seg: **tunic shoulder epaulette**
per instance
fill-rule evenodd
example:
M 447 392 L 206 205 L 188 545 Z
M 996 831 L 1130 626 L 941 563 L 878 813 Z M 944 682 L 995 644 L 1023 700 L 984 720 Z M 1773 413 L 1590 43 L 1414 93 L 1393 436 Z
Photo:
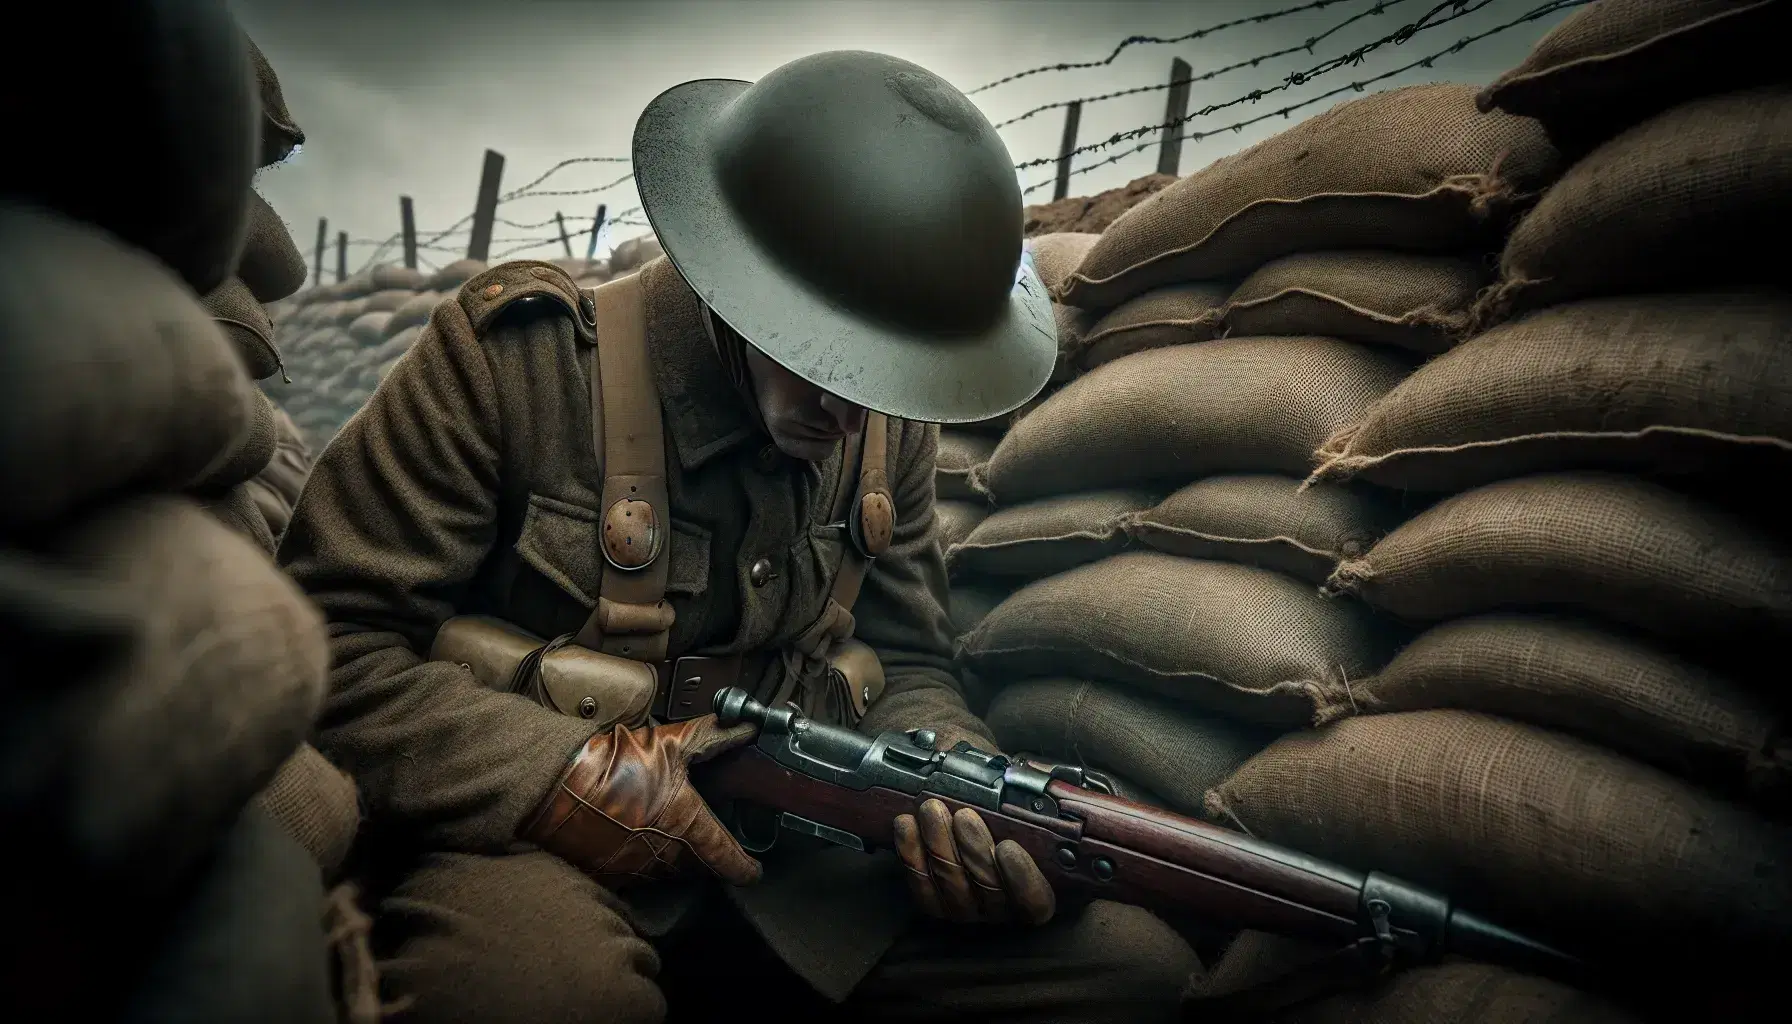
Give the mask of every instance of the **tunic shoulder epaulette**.
M 595 307 L 589 295 L 581 291 L 566 271 L 546 261 L 518 260 L 494 266 L 468 280 L 459 290 L 457 299 L 476 332 L 482 335 L 498 317 L 528 299 L 528 306 L 571 317 L 581 341 L 594 343 Z

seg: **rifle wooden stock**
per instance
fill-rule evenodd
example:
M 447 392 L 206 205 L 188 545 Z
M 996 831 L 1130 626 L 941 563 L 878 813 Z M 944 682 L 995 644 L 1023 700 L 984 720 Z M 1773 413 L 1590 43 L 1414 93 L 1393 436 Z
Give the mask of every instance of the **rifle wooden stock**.
M 750 745 L 692 769 L 699 791 L 717 808 L 733 800 L 786 812 L 859 837 L 868 849 L 892 846 L 894 818 L 915 811 L 924 799 L 939 799 L 952 811 L 969 806 L 983 817 L 996 841 L 1013 840 L 1030 853 L 1060 896 L 1069 902 L 1107 899 L 1159 910 L 1182 909 L 1241 928 L 1256 928 L 1323 941 L 1350 941 L 1360 936 L 1357 914 L 1362 879 L 1322 865 L 1304 865 L 1257 850 L 1250 839 L 1193 819 L 1059 781 L 1051 782 L 1046 792 L 1057 804 L 1057 816 L 1010 804 L 997 812 L 933 793 L 914 795 L 879 786 L 853 790 L 781 765 L 757 747 Z

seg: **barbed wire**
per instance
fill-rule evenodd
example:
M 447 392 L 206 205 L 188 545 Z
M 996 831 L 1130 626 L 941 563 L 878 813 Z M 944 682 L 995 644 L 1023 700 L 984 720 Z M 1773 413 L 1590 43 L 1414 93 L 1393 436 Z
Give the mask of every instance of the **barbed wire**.
M 532 198 L 547 196 L 570 196 L 596 194 L 617 187 L 630 181 L 635 177 L 633 171 L 604 185 L 584 189 L 562 190 L 548 190 L 518 193 L 506 197 L 510 199 Z
M 1067 108 L 1074 104 L 1093 103 L 1127 96 L 1171 89 L 1178 85 L 1208 81 L 1227 73 L 1249 67 L 1255 67 L 1266 61 L 1302 52 L 1310 53 L 1317 44 L 1358 21 L 1385 13 L 1390 8 L 1411 0 L 1383 0 L 1370 9 L 1353 15 L 1301 44 L 1214 69 L 1192 77 L 1085 97 L 1075 100 L 1056 102 L 1039 106 L 994 125 L 999 130 L 1051 110 Z
M 1017 171 L 1056 164 L 1064 158 L 1099 151 L 1121 143 L 1151 135 L 1244 103 L 1255 103 L 1266 97 L 1303 84 L 1322 74 L 1358 63 L 1370 52 L 1389 44 L 1400 45 L 1425 28 L 1443 24 L 1425 25 L 1423 20 L 1445 8 L 1467 6 L 1472 0 L 1446 0 L 1434 7 L 1421 19 L 1338 57 L 1332 58 L 1306 71 L 1291 73 L 1278 85 L 1253 90 L 1228 101 L 1208 105 L 1175 119 L 1116 133 L 1105 140 L 1080 146 L 1052 157 L 1035 159 L 1014 166 Z M 1516 21 L 1459 42 L 1456 48 L 1431 56 L 1429 61 L 1457 51 L 1463 45 L 1559 10 L 1588 3 L 1592 0 L 1553 0 Z M 1480 0 L 1472 10 L 1453 14 L 1450 20 L 1481 9 L 1495 0 Z
M 1405 65 L 1359 81 L 1355 81 L 1291 105 L 1212 130 L 1186 133 L 1177 137 L 1178 141 L 1197 141 L 1229 131 L 1235 132 L 1278 116 L 1286 118 L 1294 112 L 1348 92 L 1362 92 L 1367 86 L 1422 67 L 1429 68 L 1438 60 L 1457 53 L 1476 42 L 1559 11 L 1585 5 L 1594 0 L 1553 0 L 1513 20 L 1461 39 L 1447 48 Z M 1124 153 L 1069 171 L 1072 177 L 1101 167 L 1110 165 L 1152 147 L 1156 143 L 1143 143 Z M 1055 184 L 1055 177 L 1029 185 L 1021 191 L 1024 196 Z M 1125 134 L 1134 137 L 1162 129 L 1160 125 Z M 1102 148 L 1111 143 L 1099 144 L 1092 148 Z
M 563 244 L 562 238 L 557 234 L 536 240 L 513 239 L 508 241 L 523 243 L 491 255 L 489 262 L 497 262 L 516 254 L 547 246 Z M 643 222 L 616 219 L 605 221 L 605 227 L 620 226 L 650 226 Z
M 632 163 L 632 159 L 627 157 L 584 156 L 565 159 L 549 168 L 529 183 L 500 196 L 500 201 L 521 197 L 559 171 L 569 166 L 582 163 Z
M 1175 44 L 1194 40 L 1231 28 L 1249 24 L 1259 24 L 1295 14 L 1330 7 L 1345 0 L 1313 0 L 1308 3 L 1275 11 L 1237 19 L 1174 37 L 1160 37 L 1137 35 L 1128 37 L 1118 44 L 1106 58 L 1096 61 L 1045 65 L 1018 72 L 967 91 L 965 95 L 975 95 L 1014 81 L 1043 73 L 1101 67 L 1109 65 L 1125 50 L 1136 45 Z
M 1383 47 L 1402 45 L 1419 33 L 1480 11 L 1495 0 L 1443 0 L 1412 22 L 1387 35 L 1305 69 L 1284 75 L 1278 84 L 1253 90 L 1221 103 L 1211 104 L 1176 119 L 1117 133 L 1104 140 L 1075 147 L 1068 152 L 1015 164 L 1016 171 L 1057 164 L 1063 158 L 1093 153 L 1159 133 L 1236 106 L 1251 103 L 1304 84 L 1340 68 L 1361 64 L 1367 55 Z M 1283 116 L 1351 91 L 1362 92 L 1368 86 L 1449 56 L 1476 42 L 1553 13 L 1583 5 L 1593 0 L 1552 0 L 1508 22 L 1464 38 L 1438 52 L 1382 74 L 1352 82 L 1306 100 L 1218 128 L 1184 133 L 1177 139 L 1197 141 Z M 1410 0 L 1378 0 L 1367 9 L 1356 13 L 1301 43 L 1180 80 L 1043 105 L 996 125 L 999 129 L 1053 109 L 1166 89 L 1187 82 L 1208 81 L 1223 74 L 1301 52 L 1311 53 L 1317 44 L 1360 21 L 1382 14 Z M 1307 3 L 1222 23 L 1176 37 L 1131 36 L 1102 61 L 1049 65 L 1020 72 L 971 91 L 981 92 L 1036 73 L 1109 65 L 1127 47 L 1149 44 L 1171 44 L 1199 38 L 1227 29 L 1335 6 L 1345 0 L 1313 0 Z M 628 163 L 625 157 L 585 156 L 561 160 L 525 184 L 499 195 L 499 204 L 530 198 L 592 195 L 624 185 L 634 177 L 633 172 L 592 188 L 536 190 L 538 186 L 563 169 L 577 164 Z M 417 239 L 416 250 L 460 256 L 465 246 L 441 244 L 453 237 L 470 233 L 471 212 L 444 229 Z M 549 235 L 494 238 L 491 244 L 505 247 L 492 260 L 562 242 L 559 231 Z M 376 264 L 404 237 L 400 231 L 383 240 L 353 239 L 351 245 L 374 248 L 361 270 Z M 1068 172 L 1074 177 L 1116 163 L 1157 145 L 1155 139 Z M 638 204 L 605 219 L 604 227 L 651 227 L 646 221 L 633 218 L 642 209 Z M 528 224 L 497 216 L 494 221 L 521 232 L 558 227 L 559 217 Z M 1055 178 L 1026 186 L 1021 193 L 1028 196 L 1055 183 Z M 567 237 L 586 236 L 588 228 Z

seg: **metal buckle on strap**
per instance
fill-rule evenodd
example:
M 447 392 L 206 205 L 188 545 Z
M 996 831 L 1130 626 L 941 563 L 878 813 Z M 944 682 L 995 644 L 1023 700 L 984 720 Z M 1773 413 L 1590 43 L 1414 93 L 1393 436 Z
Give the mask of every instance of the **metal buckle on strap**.
M 663 673 L 661 686 L 654 710 L 655 717 L 665 722 L 676 722 L 696 718 L 711 713 L 714 694 L 718 691 L 734 685 L 739 678 L 742 661 L 739 657 L 684 656 L 671 663 L 670 673 Z

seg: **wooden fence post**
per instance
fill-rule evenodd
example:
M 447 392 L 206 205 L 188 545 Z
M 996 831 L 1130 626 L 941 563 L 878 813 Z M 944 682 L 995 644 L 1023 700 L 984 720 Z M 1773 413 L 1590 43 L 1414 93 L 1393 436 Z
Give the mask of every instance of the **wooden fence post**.
M 400 196 L 403 246 L 403 265 L 409 269 L 417 269 L 417 250 L 413 203 L 410 196 Z
M 1163 130 L 1157 172 L 1173 176 L 1178 174 L 1182 121 L 1187 115 L 1192 69 L 1188 63 L 1179 57 L 1172 60 L 1169 93 Z
M 337 237 L 337 282 L 339 283 L 345 280 L 348 275 L 347 266 L 347 258 L 348 236 L 346 231 L 339 231 Z
M 500 153 L 488 149 L 485 153 L 467 255 L 469 259 L 484 261 L 488 260 L 499 192 L 499 185 L 505 159 Z
M 1080 118 L 1081 100 L 1072 102 L 1068 107 L 1057 166 L 1057 175 L 1053 196 L 1054 200 L 1065 198 L 1068 194 L 1072 152 L 1076 147 L 1076 140 Z
M 589 235 L 587 259 L 594 259 L 599 235 L 605 220 L 607 209 L 606 204 L 600 203 L 597 210 Z
M 325 252 L 327 243 L 327 218 L 319 218 L 315 252 L 314 287 L 321 286 Z
M 574 259 L 574 255 L 569 235 L 567 231 L 563 216 L 557 210 L 555 218 L 559 228 L 561 240 L 568 260 Z

